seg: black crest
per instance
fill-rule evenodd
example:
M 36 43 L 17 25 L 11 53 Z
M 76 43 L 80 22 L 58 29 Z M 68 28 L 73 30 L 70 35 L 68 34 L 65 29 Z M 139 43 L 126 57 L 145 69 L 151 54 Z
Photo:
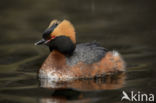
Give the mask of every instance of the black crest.
M 59 24 L 55 23 L 49 28 L 47 29 L 43 32 L 43 38 L 46 39 L 46 40 L 51 38 L 50 35 L 57 26 Z

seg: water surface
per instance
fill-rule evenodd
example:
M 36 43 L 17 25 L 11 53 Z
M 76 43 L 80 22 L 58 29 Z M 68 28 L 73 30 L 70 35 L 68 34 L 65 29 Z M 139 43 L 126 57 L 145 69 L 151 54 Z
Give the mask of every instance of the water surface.
M 155 47 L 156 41 L 155 37 L 156 33 L 155 8 L 154 0 L 138 0 L 134 1 L 116 0 L 112 0 L 108 1 L 104 0 L 87 0 L 83 1 L 77 0 L 40 0 L 36 1 L 20 0 L 6 0 L 0 2 L 0 31 L 1 29 L 0 38 L 0 103 L 45 103 L 60 102 L 91 103 L 100 102 L 102 103 L 106 102 L 115 103 L 120 102 L 123 90 L 127 92 L 134 91 L 140 91 L 143 93 L 151 93 L 155 94 L 156 88 L 156 82 L 155 78 L 156 68 L 156 51 Z M 44 46 L 39 47 L 32 44 L 41 39 L 42 33 L 52 19 L 57 19 L 61 20 L 65 19 L 69 19 L 75 26 L 78 42 L 90 42 L 95 40 L 105 47 L 111 50 L 117 50 L 121 53 L 127 64 L 126 73 L 113 76 L 108 76 L 101 79 L 94 80 L 94 79 L 75 81 L 57 84 L 47 81 L 42 81 L 37 78 L 37 73 L 42 63 L 49 54 L 48 48 Z M 56 88 L 49 88 L 52 86 Z

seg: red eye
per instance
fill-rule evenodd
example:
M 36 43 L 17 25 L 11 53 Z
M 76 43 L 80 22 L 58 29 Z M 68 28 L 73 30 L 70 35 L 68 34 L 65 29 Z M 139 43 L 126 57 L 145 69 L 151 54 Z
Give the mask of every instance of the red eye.
M 54 39 L 56 37 L 54 36 L 53 35 L 51 39 Z

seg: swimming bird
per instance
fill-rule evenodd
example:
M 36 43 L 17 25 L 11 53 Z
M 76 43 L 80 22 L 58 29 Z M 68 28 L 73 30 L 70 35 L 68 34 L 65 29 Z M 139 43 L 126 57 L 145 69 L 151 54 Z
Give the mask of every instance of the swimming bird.
M 42 39 L 39 41 L 35 43 L 35 45 L 39 45 L 43 44 L 48 46 L 50 50 L 50 53 L 42 65 L 39 71 L 39 77 L 42 78 L 47 78 L 56 81 L 65 81 L 73 79 L 84 78 L 89 78 L 100 77 L 104 75 L 108 75 L 113 73 L 126 71 L 125 70 L 125 63 L 120 54 L 116 51 L 110 51 L 101 46 L 98 43 L 94 42 L 76 44 L 76 36 L 75 29 L 71 22 L 67 20 L 60 21 L 56 20 L 52 20 L 49 25 L 47 29 L 43 32 Z

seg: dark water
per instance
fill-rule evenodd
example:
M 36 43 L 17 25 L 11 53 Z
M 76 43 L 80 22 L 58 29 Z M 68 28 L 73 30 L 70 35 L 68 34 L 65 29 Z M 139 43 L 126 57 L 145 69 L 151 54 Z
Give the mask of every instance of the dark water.
M 0 103 L 54 103 L 52 102 L 60 103 L 68 102 L 71 103 L 93 103 L 97 102 L 104 103 L 118 103 L 120 102 L 123 90 L 129 93 L 132 91 L 144 93 L 156 93 L 156 50 L 155 46 L 156 42 L 156 27 L 155 0 L 89 0 L 33 0 L 3 0 L 0 4 Z M 92 80 L 94 79 L 75 81 L 67 83 L 53 83 L 49 81 L 45 81 L 37 79 L 37 73 L 39 68 L 49 52 L 48 48 L 43 46 L 39 47 L 32 44 L 42 38 L 41 35 L 44 30 L 52 19 L 60 19 L 58 20 L 69 19 L 74 24 L 76 29 L 78 42 L 87 42 L 96 40 L 106 48 L 119 51 L 123 56 L 127 64 L 126 73 L 124 74 L 119 74 L 112 76 L 108 76 L 100 79 Z

